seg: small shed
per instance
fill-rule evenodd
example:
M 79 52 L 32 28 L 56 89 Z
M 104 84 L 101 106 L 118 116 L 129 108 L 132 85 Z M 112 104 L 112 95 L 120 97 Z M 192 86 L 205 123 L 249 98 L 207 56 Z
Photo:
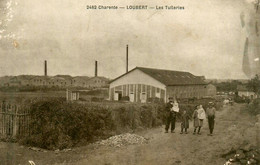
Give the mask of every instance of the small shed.
M 76 90 L 71 90 L 67 89 L 66 94 L 66 100 L 69 101 L 74 101 L 79 100 L 80 95 L 79 94 L 80 92 Z
M 253 91 L 248 89 L 246 86 L 242 85 L 238 85 L 237 88 L 238 95 L 241 97 L 247 97 L 251 99 L 253 99 L 257 98 L 257 95 Z

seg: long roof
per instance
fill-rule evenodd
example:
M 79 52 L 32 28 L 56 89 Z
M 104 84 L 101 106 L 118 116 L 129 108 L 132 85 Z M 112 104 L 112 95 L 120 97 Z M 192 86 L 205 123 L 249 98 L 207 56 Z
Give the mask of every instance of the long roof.
M 124 74 L 116 78 L 110 82 L 110 83 L 116 80 L 133 71 L 137 69 L 154 78 L 155 79 L 168 86 L 181 85 L 205 85 L 207 84 L 202 78 L 198 76 L 194 76 L 194 75 L 188 72 L 179 71 L 167 70 L 150 68 L 138 67 L 135 68 L 127 73 Z

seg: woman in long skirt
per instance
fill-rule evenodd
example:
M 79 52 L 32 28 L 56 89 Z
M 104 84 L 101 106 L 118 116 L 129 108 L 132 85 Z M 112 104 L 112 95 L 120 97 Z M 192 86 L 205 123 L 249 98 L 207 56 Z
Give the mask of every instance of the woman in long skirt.
M 198 132 L 197 133 L 200 134 L 200 130 L 203 123 L 203 121 L 202 123 L 199 119 L 199 115 L 198 110 L 199 110 L 199 106 L 200 105 L 196 106 L 196 108 L 193 113 L 192 117 L 194 121 L 193 120 L 194 130 L 193 134 L 195 135 L 196 133 L 197 127 L 198 128 Z

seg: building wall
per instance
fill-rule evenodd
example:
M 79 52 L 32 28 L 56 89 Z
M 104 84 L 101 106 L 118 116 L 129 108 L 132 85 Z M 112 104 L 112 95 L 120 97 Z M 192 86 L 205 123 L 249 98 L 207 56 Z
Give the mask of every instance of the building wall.
M 63 87 L 67 86 L 67 81 L 63 78 L 59 78 L 53 77 L 55 78 L 48 79 L 50 80 L 45 82 L 48 84 L 49 87 L 55 86 L 53 87 Z
M 206 96 L 216 96 L 217 91 L 215 86 L 211 84 L 208 84 L 206 88 Z
M 79 77 L 76 77 L 71 80 L 71 85 L 75 87 L 85 87 L 86 85 L 87 80 L 83 78 Z
M 144 84 L 156 87 L 163 89 L 165 89 L 166 86 L 162 83 L 156 80 L 148 75 L 137 69 L 138 70 L 133 70 L 133 71 L 110 83 L 110 88 L 112 88 L 116 86 L 127 84 Z
M 86 83 L 86 87 L 87 87 L 94 88 L 92 87 L 97 88 L 104 87 L 108 85 L 108 80 L 104 79 L 106 78 L 100 77 L 92 77 L 94 78 L 90 78 Z
M 257 97 L 255 93 L 250 91 L 238 91 L 238 95 L 241 97 L 251 97 L 253 99 L 257 98 Z
M 206 85 L 185 85 L 181 86 L 168 86 L 167 88 L 167 92 L 166 97 L 183 98 L 194 98 L 192 97 L 200 98 L 204 96 L 206 96 Z
M 166 92 L 166 87 L 165 85 L 146 74 L 139 70 L 133 70 L 133 71 L 129 73 L 110 83 L 109 92 L 109 96 L 110 100 L 118 100 L 114 97 L 119 94 L 123 97 L 125 96 L 129 96 L 130 100 L 134 102 L 143 102 L 147 100 L 149 98 L 154 98 L 156 97 L 165 100 L 166 96 L 165 94 Z M 130 99 L 133 98 L 132 100 Z
M 46 78 L 42 77 L 36 77 L 32 79 L 31 78 L 29 85 L 36 86 L 46 86 L 47 85 L 47 81 L 48 81 Z
M 145 84 L 123 84 L 125 85 L 121 85 L 114 87 L 110 88 L 109 93 L 110 100 L 120 100 L 120 98 L 128 96 L 132 102 L 147 102 L 148 99 L 153 98 L 157 98 L 161 99 L 165 101 L 166 94 L 165 89 L 160 88 L 153 86 Z
M 24 86 L 29 86 L 30 85 L 30 81 L 28 80 L 21 80 L 21 85 Z

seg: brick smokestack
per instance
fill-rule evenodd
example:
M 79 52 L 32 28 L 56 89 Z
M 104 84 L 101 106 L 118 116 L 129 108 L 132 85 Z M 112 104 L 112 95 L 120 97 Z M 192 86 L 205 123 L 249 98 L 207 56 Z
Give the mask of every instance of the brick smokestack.
M 47 61 L 45 59 L 44 64 L 44 76 L 47 76 Z
M 98 75 L 98 63 L 99 62 L 95 61 L 95 77 L 99 76 Z
M 126 74 L 128 71 L 128 44 L 126 47 Z

